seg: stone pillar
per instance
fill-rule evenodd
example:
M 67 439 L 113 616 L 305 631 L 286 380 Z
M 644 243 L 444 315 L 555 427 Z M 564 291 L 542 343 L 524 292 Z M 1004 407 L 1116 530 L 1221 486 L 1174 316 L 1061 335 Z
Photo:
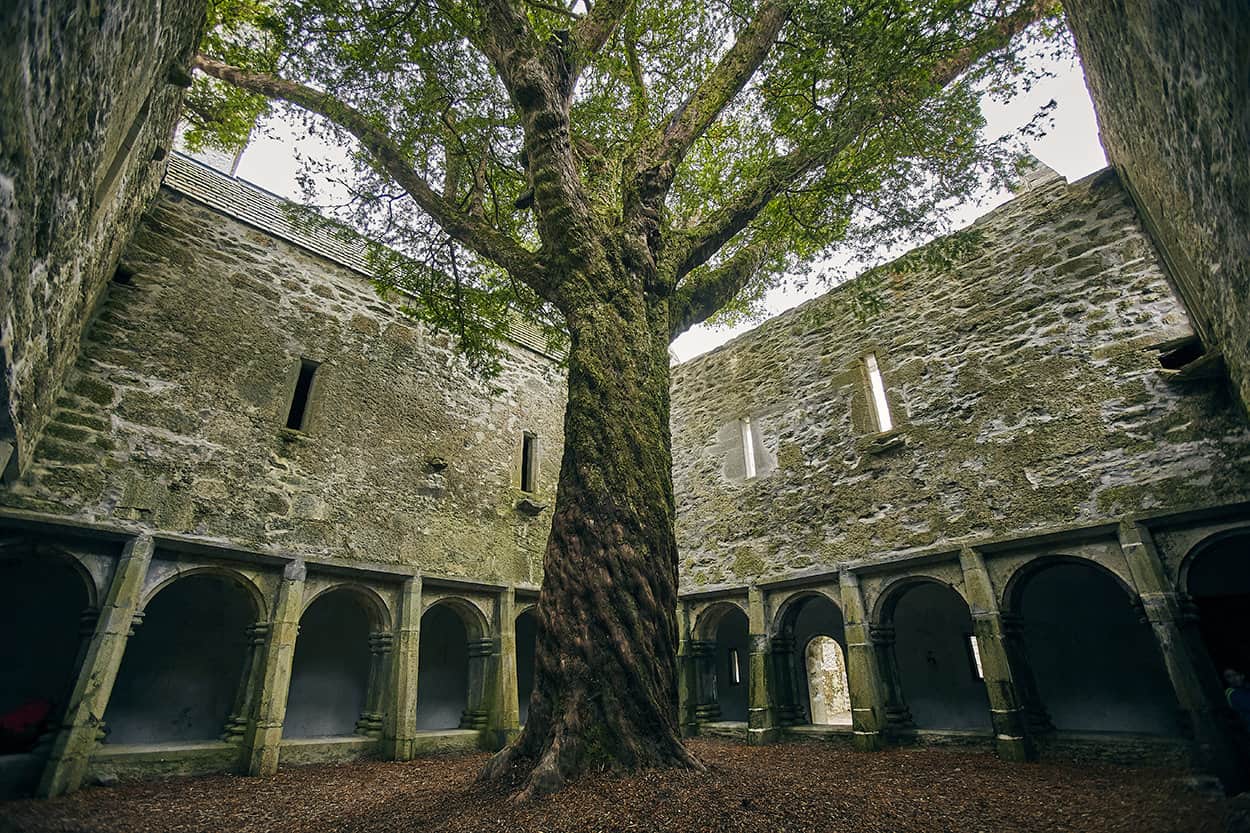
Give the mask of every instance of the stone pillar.
M 151 536 L 143 535 L 128 541 L 119 560 L 85 654 L 59 730 L 53 744 L 37 792 L 40 797 L 54 797 L 72 792 L 80 787 L 91 755 L 99 739 L 103 718 L 141 598 L 142 587 L 154 549 Z
M 1191 654 L 1191 642 L 1184 637 L 1181 625 L 1184 619 L 1177 596 L 1167 578 L 1149 530 L 1139 524 L 1124 521 L 1119 528 L 1120 546 L 1125 556 L 1147 620 L 1156 638 L 1180 711 L 1182 727 L 1193 742 L 1194 765 L 1219 776 L 1228 786 L 1239 785 L 1243 778 L 1238 763 L 1238 755 L 1231 736 L 1223 730 L 1221 719 L 1213 706 L 1220 698 L 1220 681 L 1216 679 L 1204 680 L 1198 669 L 1204 666 Z
M 258 622 L 246 627 L 247 653 L 236 696 L 235 704 L 227 720 L 221 739 L 229 743 L 243 743 L 246 739 L 247 731 L 254 708 L 255 695 L 259 688 L 263 666 L 261 661 L 271 626 L 266 622 Z
M 302 610 L 306 571 L 303 561 L 295 561 L 286 565 L 277 592 L 270 624 L 263 650 L 263 662 L 259 676 L 259 697 L 246 742 L 247 772 L 252 775 L 271 775 L 277 772 L 283 724 L 288 697 L 292 663 Z
M 489 728 L 490 718 L 488 693 L 492 687 L 494 672 L 492 661 L 498 652 L 498 641 L 489 637 L 468 640 L 467 645 L 469 667 L 468 680 L 467 705 L 460 722 L 460 729 L 484 730 Z
M 783 726 L 796 725 L 804 722 L 805 715 L 798 694 L 795 681 L 799 659 L 795 649 L 795 641 L 791 635 L 774 635 L 771 640 L 772 662 L 775 683 L 774 690 L 776 725 Z
M 1040 737 L 1055 730 L 1043 703 L 1024 647 L 1024 622 L 1018 615 L 1000 612 L 999 617 L 1002 628 L 1004 646 L 1007 652 L 1017 696 L 1022 710 L 1025 734 L 1035 746 Z
M 975 549 L 964 547 L 960 554 L 960 561 L 977 643 L 982 675 L 990 705 L 996 750 L 999 756 L 1007 760 L 1026 761 L 1035 757 L 1035 751 L 1026 732 L 1024 714 L 1013 676 L 1013 670 L 1007 645 L 1008 640 L 1000 614 L 994 589 L 982 555 Z
M 750 643 L 748 695 L 748 744 L 761 745 L 774 742 L 778 736 L 774 703 L 771 654 L 763 590 L 752 585 L 748 590 L 749 639 Z
M 393 645 L 393 634 L 386 632 L 374 632 L 369 634 L 370 662 L 365 706 L 355 728 L 356 734 L 377 739 L 381 737 L 385 723 L 391 664 L 391 653 Z
M 839 574 L 840 590 L 844 619 L 844 631 L 847 642 L 847 671 L 852 713 L 853 735 L 856 747 L 862 750 L 877 750 L 884 745 L 884 731 L 887 727 L 886 708 L 887 698 L 881 679 L 876 650 L 871 638 L 869 622 L 857 576 L 844 571 Z
M 693 643 L 690 632 L 689 609 L 687 605 L 681 604 L 678 609 L 679 644 L 678 649 L 678 685 L 679 723 L 683 737 L 690 737 L 698 734 L 698 722 L 696 714 L 699 694 L 698 689 L 698 664 L 692 647 Z
M 720 707 L 717 699 L 715 662 L 717 643 L 713 640 L 691 640 L 690 649 L 696 673 L 696 699 L 694 711 L 695 724 L 718 720 L 720 716 Z
M 491 710 L 491 728 L 494 734 L 494 745 L 501 748 L 520 731 L 520 720 L 517 667 L 516 616 L 515 589 L 507 588 L 501 593 L 498 601 L 499 639 L 498 653 L 495 659 L 496 668 L 493 703 Z
M 422 579 L 415 575 L 404 583 L 399 602 L 395 647 L 392 656 L 390 707 L 385 735 L 384 754 L 395 760 L 410 760 L 413 756 L 416 737 L 416 718 L 420 620 L 422 609 Z

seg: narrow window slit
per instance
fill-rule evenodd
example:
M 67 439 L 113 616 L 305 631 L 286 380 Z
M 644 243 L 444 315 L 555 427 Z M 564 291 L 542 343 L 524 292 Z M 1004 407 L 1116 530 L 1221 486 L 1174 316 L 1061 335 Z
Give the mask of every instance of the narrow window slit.
M 978 641 L 976 635 L 968 635 L 967 638 L 970 657 L 972 661 L 972 668 L 977 680 L 983 680 L 984 676 Z
M 314 376 L 320 364 L 305 358 L 301 358 L 299 372 L 294 393 L 286 421 L 286 428 L 301 431 L 305 428 L 309 398 Z
M 893 421 L 890 412 L 884 384 L 875 353 L 870 353 L 865 356 L 864 360 L 869 379 L 873 409 L 878 431 L 885 432 L 893 429 Z
M 532 493 L 537 491 L 538 447 L 537 436 L 526 431 L 523 435 L 521 462 L 521 491 Z
M 737 649 L 729 651 L 729 676 L 731 685 L 737 685 L 741 684 L 741 674 L 739 652 Z
M 753 479 L 756 475 L 756 467 L 753 436 L 749 417 L 744 417 L 740 421 L 744 462 L 745 479 Z

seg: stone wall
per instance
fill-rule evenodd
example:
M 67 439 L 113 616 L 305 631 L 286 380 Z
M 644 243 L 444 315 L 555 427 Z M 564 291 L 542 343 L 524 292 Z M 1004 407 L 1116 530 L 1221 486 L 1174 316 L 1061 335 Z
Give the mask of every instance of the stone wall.
M 525 431 L 538 435 L 541 455 L 536 503 L 552 503 L 562 447 L 563 375 L 553 360 L 520 346 L 510 345 L 501 377 L 487 382 L 469 373 L 446 336 L 410 322 L 391 304 L 381 301 L 363 275 L 224 215 L 178 192 L 164 189 L 127 248 L 121 263 L 134 275 L 110 288 L 28 472 L 0 497 L 10 507 L 191 535 L 241 548 L 321 555 L 361 562 L 404 565 L 436 573 L 515 582 L 538 582 L 551 509 L 532 516 L 518 510 L 520 446 Z M 318 362 L 304 431 L 284 427 L 302 357 Z
M 1109 170 L 1068 186 L 1056 176 L 1032 179 L 1031 189 L 976 223 L 976 249 L 943 269 L 916 253 L 863 279 L 882 278 L 884 307 L 877 315 L 858 317 L 844 287 L 782 315 L 715 351 L 674 369 L 673 444 L 683 586 L 738 583 L 861 559 L 1116 519 L 1129 514 L 1235 501 L 1250 496 L 1250 434 L 1221 380 L 1180 383 L 1161 374 L 1155 347 L 1193 332 L 1116 176 Z M 875 429 L 862 358 L 871 351 L 879 360 L 896 429 L 883 434 Z M 749 417 L 758 475 L 744 478 L 742 423 Z
M 186 65 L 204 20 L 203 0 L 173 0 L 164 3 L 12 0 L 0 9 L 0 182 L 0 336 L 4 356 L 0 392 L 0 448 L 8 477 L 25 466 L 77 354 L 83 328 L 139 215 L 155 193 L 164 167 L 159 160 L 168 148 L 183 90 L 169 81 L 171 69 Z
M 1209 346 L 1223 351 L 1234 384 L 1244 405 L 1250 406 L 1250 203 L 1250 120 L 1247 116 L 1250 88 L 1250 6 L 1242 0 L 1069 0 L 1064 5 L 1084 63 L 1088 86 L 1095 101 L 1103 145 L 1135 197 Z

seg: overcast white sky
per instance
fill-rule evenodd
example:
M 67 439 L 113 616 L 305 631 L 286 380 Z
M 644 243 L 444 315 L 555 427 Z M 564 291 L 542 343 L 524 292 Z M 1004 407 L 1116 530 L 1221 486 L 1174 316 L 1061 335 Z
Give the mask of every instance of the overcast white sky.
M 1027 122 L 1042 105 L 1054 98 L 1053 125 L 1044 137 L 1028 141 L 1030 152 L 1071 182 L 1104 167 L 1106 163 L 1099 141 L 1093 110 L 1077 58 L 1059 61 L 1035 59 L 1055 76 L 1038 82 L 1029 92 L 1007 105 L 986 101 L 982 105 L 987 121 L 987 134 L 995 136 L 1012 132 Z M 304 134 L 300 126 L 274 122 L 257 131 L 242 158 L 236 175 L 273 192 L 299 201 L 303 196 L 296 181 L 300 154 L 322 158 L 343 158 L 342 152 Z M 697 327 L 679 337 L 671 347 L 681 362 L 714 348 L 757 324 L 746 324 L 731 328 Z M 790 288 L 771 292 L 766 300 L 770 317 L 827 291 L 822 285 L 811 285 L 802 290 Z M 948 217 L 954 228 L 962 227 L 1009 198 L 1009 193 L 985 193 L 973 203 L 959 207 Z M 320 200 L 335 200 L 333 192 L 319 194 Z

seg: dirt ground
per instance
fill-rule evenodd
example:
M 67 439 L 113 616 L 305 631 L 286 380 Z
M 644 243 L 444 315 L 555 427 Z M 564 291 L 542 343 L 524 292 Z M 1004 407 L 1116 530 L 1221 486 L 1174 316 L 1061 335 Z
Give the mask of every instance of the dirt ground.
M 405 831 L 544 833 L 634 831 L 651 833 L 825 831 L 891 833 L 1072 831 L 1076 833 L 1182 833 L 1223 830 L 1224 799 L 1187 789 L 1180 772 L 1107 766 L 1006 763 L 987 753 L 945 749 L 897 750 L 868 754 L 836 750 L 818 743 L 750 747 L 702 739 L 691 744 L 709 772 L 655 772 L 627 778 L 604 774 L 585 777 L 554 797 L 521 806 L 509 801 L 507 786 L 484 788 L 473 783 L 486 755 L 432 758 L 406 763 L 375 762 L 290 768 L 268 779 L 214 776 L 89 788 L 69 797 L 50 801 L 24 800 L 0 804 L 0 831 L 100 833 L 399 833 Z

